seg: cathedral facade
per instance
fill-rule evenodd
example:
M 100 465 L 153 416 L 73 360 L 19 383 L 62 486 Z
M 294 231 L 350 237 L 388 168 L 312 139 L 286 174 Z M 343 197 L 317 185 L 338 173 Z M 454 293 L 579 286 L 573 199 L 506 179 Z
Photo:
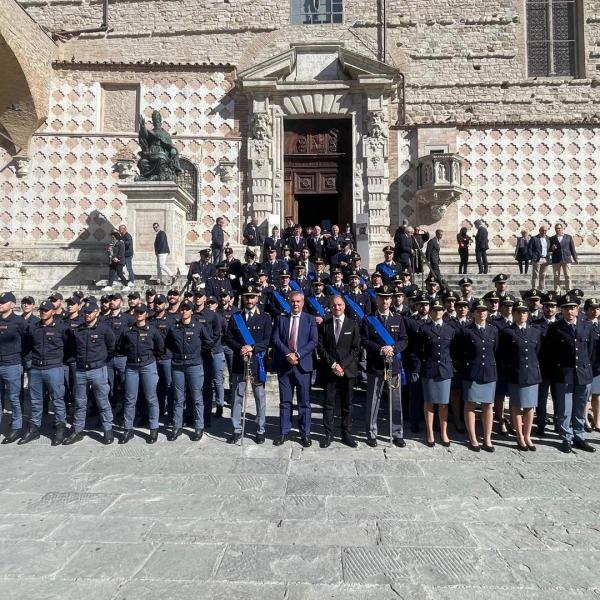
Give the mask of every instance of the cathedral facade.
M 121 0 L 114 2 L 91 0 L 0 0 L 0 56 L 5 76 L 0 84 L 0 230 L 5 276 L 21 288 L 42 272 L 53 285 L 76 277 L 94 280 L 112 229 L 128 221 L 127 197 L 121 187 L 135 178 L 140 114 L 148 121 L 157 109 L 179 152 L 182 169 L 177 182 L 193 198 L 182 235 L 188 260 L 210 243 L 210 231 L 217 217 L 223 216 L 230 245 L 241 246 L 243 225 L 255 215 L 266 232 L 289 216 L 304 224 L 359 224 L 370 249 L 370 263 L 378 262 L 381 248 L 403 221 L 447 232 L 447 253 L 456 254 L 453 239 L 459 228 L 482 218 L 489 226 L 492 257 L 511 259 L 518 233 L 563 221 L 575 238 L 581 257 L 589 263 L 600 259 L 599 198 L 600 165 L 600 3 L 596 0 L 503 0 L 496 2 L 441 0 L 283 0 Z

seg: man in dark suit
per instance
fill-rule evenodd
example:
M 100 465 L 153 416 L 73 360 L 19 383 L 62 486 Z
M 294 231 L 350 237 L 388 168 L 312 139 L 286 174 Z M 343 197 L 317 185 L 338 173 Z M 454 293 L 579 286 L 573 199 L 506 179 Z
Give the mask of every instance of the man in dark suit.
M 323 258 L 325 239 L 322 234 L 321 228 L 319 225 L 315 225 L 312 235 L 308 238 L 307 243 L 309 250 L 310 254 L 310 258 L 313 262 L 318 259 Z
M 441 248 L 440 244 L 443 234 L 443 230 L 437 229 L 433 238 L 431 238 L 427 244 L 426 253 L 426 259 L 429 263 L 430 271 L 439 283 L 441 284 L 443 280 L 439 269 L 440 259 L 440 252 Z
M 569 234 L 564 234 L 564 225 L 558 222 L 555 226 L 555 234 L 549 240 L 554 281 L 555 292 L 560 294 L 560 272 L 563 271 L 565 280 L 566 291 L 571 290 L 570 263 L 577 264 L 578 261 L 573 239 Z
M 252 250 L 255 254 L 258 260 L 260 260 L 261 250 L 264 242 L 262 234 L 258 226 L 258 218 L 253 217 L 249 223 L 245 226 L 243 234 L 245 243 L 247 244 L 247 249 Z
M 547 236 L 548 227 L 545 225 L 540 226 L 538 235 L 532 236 L 529 241 L 528 248 L 532 263 L 532 288 L 538 287 L 542 291 L 546 289 L 545 284 L 545 272 L 549 262 L 550 256 L 549 247 L 550 249 L 549 239 Z
M 279 229 L 276 225 L 272 228 L 272 232 L 271 236 L 267 237 L 264 243 L 263 254 L 262 260 L 265 261 L 268 259 L 269 253 L 269 248 L 275 248 L 276 252 L 276 257 L 281 258 L 282 254 L 282 250 L 284 243 L 279 233 Z
M 476 259 L 478 266 L 478 273 L 480 274 L 484 273 L 487 274 L 488 270 L 487 251 L 489 247 L 488 231 L 481 220 L 477 220 L 474 224 L 477 230 L 475 237 L 475 249 Z
M 324 321 L 320 327 L 319 336 L 319 355 L 324 363 L 325 397 L 323 407 L 323 423 L 326 437 L 319 443 L 321 448 L 329 447 L 334 437 L 334 415 L 337 392 L 340 396 L 342 419 L 342 442 L 354 449 L 358 445 L 352 434 L 352 403 L 355 380 L 358 372 L 358 361 L 361 345 L 359 321 L 346 317 L 344 313 L 346 307 L 344 299 L 339 294 L 330 298 L 331 317 Z
M 225 240 L 224 239 L 224 233 L 223 229 L 224 219 L 223 217 L 218 217 L 211 231 L 211 239 L 212 261 L 214 265 L 218 264 L 222 260 Z
M 300 255 L 303 248 L 307 247 L 306 239 L 302 235 L 302 228 L 299 224 L 294 229 L 294 235 L 287 239 L 287 244 L 290 248 L 292 252 L 292 255 L 297 261 L 300 257 Z
M 398 234 L 397 240 L 394 251 L 394 255 L 401 267 L 400 271 L 406 269 L 411 270 L 411 261 L 413 253 L 412 227 L 407 227 L 404 231 Z
M 278 375 L 280 400 L 280 437 L 273 442 L 277 447 L 287 441 L 292 424 L 292 398 L 295 389 L 299 416 L 299 426 L 302 447 L 308 447 L 313 444 L 310 437 L 311 421 L 310 392 L 311 376 L 314 369 L 313 362 L 313 355 L 318 343 L 318 335 L 315 317 L 303 312 L 304 296 L 301 292 L 292 292 L 289 297 L 291 316 L 281 316 L 274 327 L 271 342 L 273 350 L 273 368 Z

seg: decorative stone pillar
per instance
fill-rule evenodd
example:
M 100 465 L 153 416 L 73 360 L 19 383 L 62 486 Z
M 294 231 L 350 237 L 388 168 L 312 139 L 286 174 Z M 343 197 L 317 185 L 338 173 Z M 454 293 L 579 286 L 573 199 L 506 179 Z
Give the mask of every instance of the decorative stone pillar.
M 254 98 L 250 135 L 248 143 L 248 153 L 250 177 L 250 204 L 249 211 L 251 216 L 258 218 L 260 225 L 273 213 L 273 151 L 272 147 L 273 131 L 273 123 L 268 98 L 263 98 Z
M 369 218 L 370 244 L 381 245 L 388 241 L 390 236 L 389 231 L 390 219 L 389 190 L 388 149 L 387 124 L 384 111 L 380 109 L 367 111 L 365 119 L 365 128 L 363 140 L 364 173 L 366 181 L 367 207 Z

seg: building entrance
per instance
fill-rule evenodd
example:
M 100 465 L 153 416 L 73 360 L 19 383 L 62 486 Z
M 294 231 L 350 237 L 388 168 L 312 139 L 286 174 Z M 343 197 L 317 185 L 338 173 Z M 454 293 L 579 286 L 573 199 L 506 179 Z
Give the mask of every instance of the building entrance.
M 285 171 L 285 216 L 292 216 L 295 222 L 301 223 L 304 227 L 318 225 L 329 230 L 332 224 L 339 224 L 342 228 L 347 223 L 352 223 L 351 168 L 352 163 L 351 138 L 351 119 L 322 120 L 314 119 L 285 119 L 284 163 Z

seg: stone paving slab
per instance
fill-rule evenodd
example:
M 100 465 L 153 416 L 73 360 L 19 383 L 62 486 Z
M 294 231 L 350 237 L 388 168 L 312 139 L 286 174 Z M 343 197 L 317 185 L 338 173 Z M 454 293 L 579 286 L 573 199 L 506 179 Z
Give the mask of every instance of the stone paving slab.
M 246 598 L 250 600 L 514 600 L 600 600 L 600 457 L 579 452 L 566 457 L 558 451 L 554 435 L 538 445 L 537 453 L 518 453 L 513 437 L 500 440 L 495 454 L 469 452 L 459 435 L 450 448 L 427 448 L 417 436 L 409 436 L 405 449 L 389 448 L 383 440 L 377 448 L 368 448 L 359 432 L 360 448 L 350 449 L 336 441 L 327 450 L 318 448 L 318 432 L 311 448 L 303 449 L 295 437 L 282 447 L 258 446 L 249 438 L 243 449 L 224 443 L 230 422 L 222 420 L 214 433 L 193 444 L 186 436 L 171 444 L 162 436 L 157 444 L 149 447 L 140 435 L 126 446 L 105 447 L 89 437 L 73 447 L 50 448 L 48 437 L 28 446 L 0 446 L 0 579 L 2 600 L 26 597 L 57 600 L 181 600 Z M 591 442 L 599 446 L 600 436 L 591 434 Z

